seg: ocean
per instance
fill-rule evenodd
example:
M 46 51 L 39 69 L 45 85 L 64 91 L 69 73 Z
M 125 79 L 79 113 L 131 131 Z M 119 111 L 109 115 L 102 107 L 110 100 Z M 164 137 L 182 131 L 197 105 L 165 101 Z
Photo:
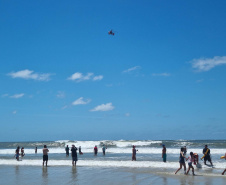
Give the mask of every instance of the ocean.
M 57 141 L 21 142 L 0 142 L 0 184 L 10 184 L 21 183 L 29 184 L 33 183 L 44 184 L 217 184 L 226 184 L 226 177 L 221 175 L 222 171 L 226 168 L 226 161 L 219 158 L 226 153 L 226 140 L 166 140 L 162 141 L 150 140 L 122 140 L 114 141 L 110 140 L 92 141 L 81 141 L 59 140 Z M 199 159 L 203 156 L 202 151 L 206 143 L 210 149 L 212 161 L 214 166 L 206 165 L 200 160 L 200 168 L 195 168 L 195 172 L 196 176 L 192 176 L 192 172 L 187 176 L 183 174 L 183 168 L 176 176 L 174 173 L 179 167 L 179 158 L 180 148 L 186 146 L 187 148 L 187 158 L 191 151 L 199 154 Z M 67 144 L 70 148 L 73 143 L 77 148 L 81 145 L 83 155 L 78 155 L 77 167 L 72 167 L 71 157 L 66 157 L 65 150 Z M 49 150 L 49 156 L 48 167 L 42 167 L 42 147 L 46 144 Z M 18 161 L 14 158 L 16 146 L 24 147 L 25 156 Z M 167 151 L 167 163 L 162 163 L 162 144 L 165 144 Z M 137 150 L 137 161 L 131 161 L 132 155 L 132 146 L 135 145 Z M 98 155 L 94 157 L 93 149 L 96 144 L 98 148 Z M 107 147 L 105 157 L 102 153 L 103 144 Z M 35 147 L 39 148 L 35 154 Z

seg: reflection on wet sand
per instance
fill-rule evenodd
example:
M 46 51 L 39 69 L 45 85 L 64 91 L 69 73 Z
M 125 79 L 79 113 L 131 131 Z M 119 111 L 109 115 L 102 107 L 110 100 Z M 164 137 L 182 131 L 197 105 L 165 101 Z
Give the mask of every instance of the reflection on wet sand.
M 48 168 L 46 167 L 42 167 L 42 177 L 43 183 L 48 183 Z

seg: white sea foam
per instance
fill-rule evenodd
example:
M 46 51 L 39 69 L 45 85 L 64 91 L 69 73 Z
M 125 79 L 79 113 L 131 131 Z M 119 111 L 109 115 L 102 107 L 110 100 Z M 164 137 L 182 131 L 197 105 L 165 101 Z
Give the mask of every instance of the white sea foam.
M 161 141 L 128 141 L 121 140 L 117 141 L 106 140 L 98 141 L 77 141 L 61 140 L 56 141 L 56 142 L 67 145 L 72 146 L 70 145 L 75 144 L 77 146 L 82 146 L 84 148 L 92 148 L 96 145 L 98 146 L 102 146 L 104 144 L 108 146 L 125 147 L 131 147 L 132 145 L 139 146 L 148 146 L 154 144 L 160 144 L 163 142 Z
M 178 162 L 167 162 L 167 163 L 151 161 L 106 161 L 86 160 L 79 160 L 77 163 L 78 166 L 97 167 L 120 167 L 139 168 L 158 168 L 167 169 L 171 168 L 172 169 L 176 169 L 180 166 Z M 0 161 L 0 165 L 12 165 L 31 166 L 41 166 L 42 164 L 42 160 L 25 160 L 21 161 L 11 160 L 7 160 L 1 159 Z M 71 166 L 71 160 L 49 160 L 48 165 L 51 166 Z M 216 169 L 224 169 L 225 167 L 225 163 L 214 163 Z M 210 167 L 202 165 L 202 170 L 210 169 Z
M 157 148 L 153 147 L 148 148 L 144 147 L 146 148 L 138 148 L 138 150 L 137 154 L 139 155 L 139 153 L 142 154 L 161 154 L 162 152 L 162 148 Z M 107 148 L 106 152 L 108 153 L 123 154 L 131 154 L 132 152 L 132 148 L 122 148 L 118 147 L 120 148 Z M 56 154 L 60 154 L 65 153 L 65 148 L 60 147 L 58 148 L 49 148 L 49 153 Z M 0 149 L 0 154 L 4 155 L 7 154 L 15 154 L 15 149 Z M 172 154 L 179 155 L 180 151 L 179 149 L 171 148 L 167 148 L 167 153 L 168 155 Z M 211 154 L 214 155 L 212 154 L 224 155 L 225 153 L 225 149 L 211 149 Z M 204 150 L 200 149 L 194 148 L 189 148 L 187 154 L 188 155 L 190 151 L 197 153 L 201 156 L 203 155 L 202 152 Z M 82 152 L 85 153 L 93 153 L 93 147 L 91 148 L 82 148 Z M 25 149 L 25 154 L 34 154 L 34 149 Z M 42 149 L 38 149 L 37 152 L 37 153 L 41 154 L 42 153 Z M 99 146 L 99 151 L 101 151 L 101 149 Z

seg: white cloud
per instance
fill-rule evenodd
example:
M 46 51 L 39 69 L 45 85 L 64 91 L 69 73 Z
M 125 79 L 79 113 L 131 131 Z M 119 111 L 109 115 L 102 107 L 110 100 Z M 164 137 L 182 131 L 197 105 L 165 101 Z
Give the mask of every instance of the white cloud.
M 201 80 L 197 80 L 196 83 L 200 83 L 204 81 L 203 79 L 199 79 Z
M 16 110 L 12 112 L 12 114 L 16 114 L 18 112 Z
M 36 80 L 42 81 L 46 81 L 50 80 L 50 74 L 48 73 L 38 74 L 40 73 L 33 73 L 35 72 L 27 69 L 23 70 L 9 73 L 7 74 L 13 78 L 31 79 Z
M 113 103 L 109 103 L 105 104 L 102 104 L 97 106 L 91 110 L 89 111 L 109 111 L 114 109 L 115 107 L 111 104 Z
M 208 71 L 213 68 L 220 65 L 226 64 L 226 56 L 221 56 L 223 57 L 217 56 L 216 56 L 212 58 L 206 58 L 194 59 L 191 61 L 192 65 L 193 68 L 200 72 L 207 71 Z
M 56 94 L 57 98 L 64 98 L 65 97 L 65 93 L 60 91 L 59 91 L 57 95 Z
M 70 80 L 74 81 L 79 82 L 87 80 L 91 80 L 91 79 L 95 81 L 100 80 L 104 79 L 103 78 L 103 76 L 101 75 L 95 76 L 93 77 L 94 74 L 92 73 L 88 73 L 85 75 L 81 74 L 83 73 L 77 72 L 73 74 L 67 79 Z
M 61 108 L 63 110 L 69 107 L 66 105 Z
M 171 74 L 169 73 L 153 73 L 152 76 L 163 76 L 168 77 L 166 76 L 171 76 Z
M 130 116 L 130 113 L 126 113 L 125 116 L 128 117 Z
M 81 97 L 79 98 L 73 102 L 72 101 L 72 105 L 81 105 L 84 104 L 82 105 L 87 104 L 91 101 L 90 99 L 84 100 L 83 101 L 83 97 Z
M 134 67 L 133 67 L 123 71 L 123 73 L 127 73 L 135 70 L 141 69 L 141 67 L 140 66 L 136 66 Z
M 16 98 L 14 99 L 22 98 L 24 95 L 24 93 L 20 93 L 22 94 L 16 94 L 9 97 L 12 98 Z
M 103 76 L 101 75 L 97 76 L 94 76 L 93 80 L 95 81 L 98 80 L 102 80 L 103 78 Z

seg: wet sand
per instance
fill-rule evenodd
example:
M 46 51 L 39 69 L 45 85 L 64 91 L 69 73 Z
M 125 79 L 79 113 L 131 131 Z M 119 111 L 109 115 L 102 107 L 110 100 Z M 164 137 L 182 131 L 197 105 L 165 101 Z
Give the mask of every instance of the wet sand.
M 37 166 L 17 166 L 0 165 L 0 184 L 51 184 L 95 184 L 124 185 L 139 184 L 144 185 L 148 184 L 167 185 L 226 185 L 226 176 L 206 174 L 200 174 L 196 176 L 182 174 L 183 171 L 181 171 L 176 175 L 171 171 L 165 171 L 157 172 L 153 169 L 143 168 L 145 169 L 131 168 L 118 168 L 84 167 L 79 166 L 75 167 L 69 166 L 51 166 L 47 167 Z

